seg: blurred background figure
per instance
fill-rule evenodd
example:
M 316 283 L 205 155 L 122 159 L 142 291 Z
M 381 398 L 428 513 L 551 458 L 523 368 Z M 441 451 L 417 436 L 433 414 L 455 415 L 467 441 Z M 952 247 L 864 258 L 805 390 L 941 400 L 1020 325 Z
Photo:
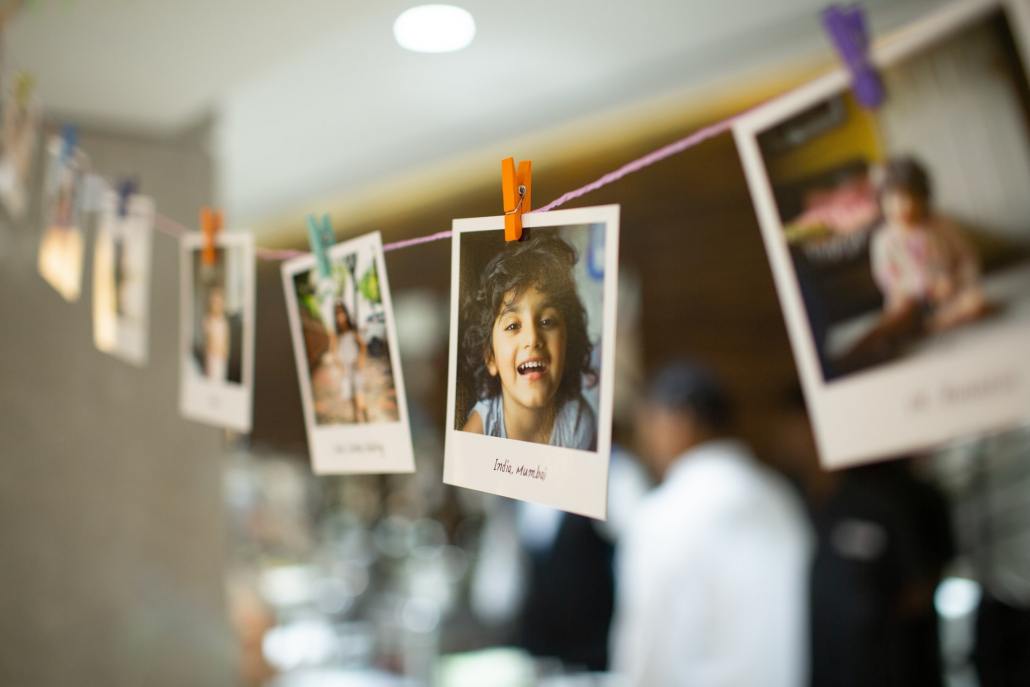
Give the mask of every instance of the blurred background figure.
M 901 460 L 834 472 L 821 470 L 800 388 L 788 391 L 781 431 L 783 463 L 803 483 L 817 540 L 811 575 L 812 686 L 938 686 L 942 684 L 938 619 L 934 606 L 934 593 L 955 550 L 947 504 L 941 492 L 913 476 L 911 461 Z
M 650 485 L 647 476 L 636 457 L 617 444 L 613 448 L 609 476 L 608 519 L 604 522 L 537 504 L 498 498 L 488 518 L 480 560 L 472 583 L 471 604 L 475 613 L 488 625 L 508 623 L 514 627 L 513 643 L 538 658 L 556 659 L 568 670 L 606 671 L 608 664 L 608 643 L 615 593 L 613 566 L 614 547 Z
M 618 548 L 616 568 L 617 599 L 613 633 L 613 669 L 628 679 L 628 685 L 760 685 L 764 687 L 803 685 L 807 674 L 807 574 L 810 557 L 810 538 L 801 501 L 786 480 L 758 462 L 744 444 L 728 437 L 731 426 L 731 403 L 720 382 L 706 368 L 679 362 L 661 370 L 651 384 L 639 418 L 638 429 L 643 457 L 662 484 L 643 500 Z

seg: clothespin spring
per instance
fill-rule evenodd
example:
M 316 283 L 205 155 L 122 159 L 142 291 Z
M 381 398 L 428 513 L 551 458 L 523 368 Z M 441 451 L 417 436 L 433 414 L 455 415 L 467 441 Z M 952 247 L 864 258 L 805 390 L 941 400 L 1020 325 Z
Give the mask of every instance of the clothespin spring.
M 521 206 L 526 194 L 526 188 L 523 184 L 518 187 L 519 199 L 518 203 L 513 210 L 509 212 L 505 212 L 505 215 L 511 215 L 519 213 Z

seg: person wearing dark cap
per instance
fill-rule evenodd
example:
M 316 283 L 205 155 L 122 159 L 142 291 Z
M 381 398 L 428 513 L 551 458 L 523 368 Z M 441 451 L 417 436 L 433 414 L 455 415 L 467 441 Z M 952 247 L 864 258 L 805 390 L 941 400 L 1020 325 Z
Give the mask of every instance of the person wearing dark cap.
M 639 507 L 616 552 L 616 604 L 612 643 L 613 670 L 633 686 L 663 687 L 676 685 L 798 687 L 807 681 L 808 643 L 807 575 L 812 541 L 801 501 L 785 478 L 759 463 L 744 444 L 728 437 L 732 426 L 732 406 L 720 381 L 705 367 L 679 362 L 662 369 L 652 382 L 639 416 L 640 451 L 661 483 Z

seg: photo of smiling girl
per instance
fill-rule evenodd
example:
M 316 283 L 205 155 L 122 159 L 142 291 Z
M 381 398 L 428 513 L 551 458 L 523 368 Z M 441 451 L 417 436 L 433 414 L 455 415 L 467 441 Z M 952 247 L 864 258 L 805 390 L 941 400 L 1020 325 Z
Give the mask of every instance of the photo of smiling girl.
M 592 345 L 588 339 L 586 311 L 577 292 L 573 270 L 578 258 L 575 249 L 554 233 L 541 231 L 528 241 L 507 243 L 487 266 L 476 289 L 467 295 L 463 310 L 466 320 L 463 339 L 464 361 L 474 382 L 476 401 L 462 427 L 463 431 L 569 448 L 597 450 L 597 416 L 582 394 L 584 381 L 595 386 L 596 374 L 591 367 Z
M 453 224 L 448 395 L 444 483 L 537 503 L 595 518 L 605 518 L 615 383 L 615 334 L 619 297 L 619 205 L 525 214 L 521 239 L 506 242 L 504 216 L 456 219 Z

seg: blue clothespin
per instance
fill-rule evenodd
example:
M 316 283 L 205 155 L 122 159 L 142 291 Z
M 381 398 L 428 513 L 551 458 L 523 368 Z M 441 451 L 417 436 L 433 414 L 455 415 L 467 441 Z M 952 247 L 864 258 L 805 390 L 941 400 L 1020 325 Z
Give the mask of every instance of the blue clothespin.
M 130 196 L 136 193 L 138 185 L 136 181 L 132 179 L 124 179 L 119 183 L 117 188 L 118 198 L 118 217 L 123 218 L 127 215 L 127 204 Z
M 860 5 L 844 6 L 832 5 L 822 12 L 823 24 L 836 50 L 852 76 L 852 91 L 860 106 L 873 110 L 882 104 L 885 94 L 882 82 L 869 57 L 870 44 L 864 10 Z
M 323 215 L 321 224 L 313 214 L 309 214 L 307 218 L 310 245 L 316 260 L 318 275 L 320 279 L 327 279 L 332 277 L 327 250 L 336 242 L 332 231 L 328 214 Z
M 62 127 L 62 136 L 63 144 L 61 154 L 63 159 L 68 160 L 72 158 L 76 149 L 78 134 L 78 130 L 76 126 L 71 124 L 67 124 Z

